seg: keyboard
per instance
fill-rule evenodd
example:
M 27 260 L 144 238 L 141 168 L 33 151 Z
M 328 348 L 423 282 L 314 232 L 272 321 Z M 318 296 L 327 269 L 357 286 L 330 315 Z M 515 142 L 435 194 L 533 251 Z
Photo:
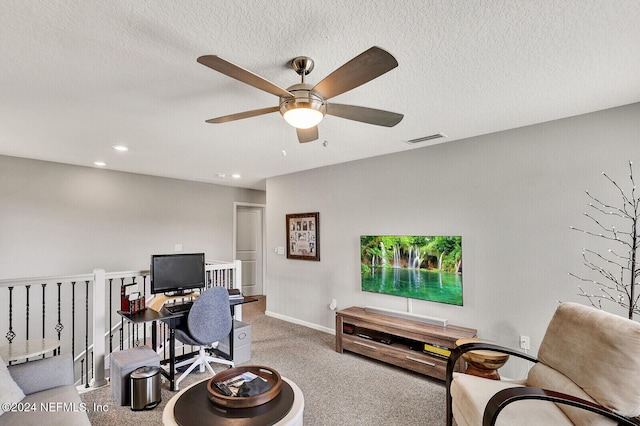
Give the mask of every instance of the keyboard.
M 171 305 L 165 307 L 169 312 L 173 314 L 178 313 L 186 312 L 190 310 L 193 304 L 193 302 L 185 302 L 183 303 Z

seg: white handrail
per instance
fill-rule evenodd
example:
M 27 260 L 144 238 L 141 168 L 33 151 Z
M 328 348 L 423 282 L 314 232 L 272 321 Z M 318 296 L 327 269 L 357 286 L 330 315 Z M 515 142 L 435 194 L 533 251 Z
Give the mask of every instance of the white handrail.
M 46 283 L 69 282 L 76 282 L 89 280 L 93 280 L 93 273 L 84 274 L 61 276 L 31 277 L 25 278 L 0 279 L 0 287 L 9 287 L 16 286 L 27 285 L 35 283 Z

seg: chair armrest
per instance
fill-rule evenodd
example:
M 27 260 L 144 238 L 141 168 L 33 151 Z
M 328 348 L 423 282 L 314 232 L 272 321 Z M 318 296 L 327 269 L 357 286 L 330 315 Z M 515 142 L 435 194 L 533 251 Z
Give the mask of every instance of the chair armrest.
M 73 359 L 70 353 L 47 358 L 27 362 L 11 366 L 8 368 L 11 375 L 14 380 L 23 391 L 27 395 L 40 391 L 60 386 L 69 385 L 74 385 Z
M 544 389 L 531 387 L 506 388 L 498 392 L 490 399 L 485 409 L 483 417 L 483 426 L 494 426 L 500 412 L 509 404 L 516 401 L 530 399 L 551 401 L 555 403 L 564 404 L 593 412 L 617 421 L 619 425 L 639 426 L 640 424 L 632 419 L 619 415 L 600 405 L 571 395 Z
M 491 343 L 479 341 L 466 343 L 451 349 L 451 353 L 448 359 L 446 374 L 446 405 L 447 426 L 451 426 L 453 417 L 452 408 L 452 398 L 450 388 L 456 363 L 462 354 L 474 350 L 489 350 L 504 353 L 536 363 L 539 361 L 535 358 L 522 352 L 516 350 Z

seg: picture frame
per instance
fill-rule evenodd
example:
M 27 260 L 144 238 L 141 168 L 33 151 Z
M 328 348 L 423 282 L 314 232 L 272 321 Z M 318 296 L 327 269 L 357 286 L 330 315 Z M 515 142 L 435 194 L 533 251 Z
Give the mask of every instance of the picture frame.
M 286 216 L 287 259 L 293 259 L 316 261 L 320 261 L 319 230 L 319 212 L 310 212 L 312 213 L 288 214 Z

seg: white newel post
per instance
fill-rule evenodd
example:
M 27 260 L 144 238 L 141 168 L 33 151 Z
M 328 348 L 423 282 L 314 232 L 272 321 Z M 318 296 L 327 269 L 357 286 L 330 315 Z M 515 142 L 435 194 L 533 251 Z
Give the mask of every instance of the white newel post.
M 106 307 L 105 303 L 106 287 L 105 270 L 96 268 L 93 272 L 94 276 L 93 309 L 93 343 L 94 367 L 93 378 L 90 386 L 95 388 L 106 385 L 105 374 L 105 348 L 106 318 Z
M 234 288 L 238 289 L 242 295 L 242 264 L 241 260 L 234 260 L 235 267 L 234 282 Z M 238 321 L 242 321 L 242 305 L 237 305 L 235 308 L 235 316 Z

